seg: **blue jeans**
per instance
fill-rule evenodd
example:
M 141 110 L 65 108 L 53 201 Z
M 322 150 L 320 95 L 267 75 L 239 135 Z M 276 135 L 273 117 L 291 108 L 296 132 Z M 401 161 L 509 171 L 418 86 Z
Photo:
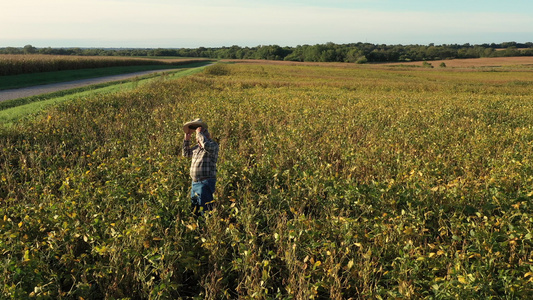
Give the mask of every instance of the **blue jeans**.
M 208 211 L 212 209 L 214 197 L 213 196 L 214 190 L 215 192 L 216 179 L 208 179 L 201 181 L 196 182 L 192 182 L 191 193 L 191 201 L 193 212 L 197 215 L 203 214 L 204 211 Z

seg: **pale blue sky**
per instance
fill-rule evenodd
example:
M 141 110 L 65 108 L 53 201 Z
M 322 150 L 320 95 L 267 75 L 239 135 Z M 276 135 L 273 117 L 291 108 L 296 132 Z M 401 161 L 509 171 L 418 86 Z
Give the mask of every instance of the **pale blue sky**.
M 350 1 L 338 0 L 269 0 L 45 0 L 0 0 L 0 47 L 21 47 L 28 44 L 38 47 L 138 47 L 156 48 L 179 47 L 193 48 L 200 47 L 276 45 L 293 46 L 306 44 L 367 42 L 378 44 L 472 44 L 533 41 L 533 0 L 517 0 L 500 1 L 488 0 L 354 0 Z

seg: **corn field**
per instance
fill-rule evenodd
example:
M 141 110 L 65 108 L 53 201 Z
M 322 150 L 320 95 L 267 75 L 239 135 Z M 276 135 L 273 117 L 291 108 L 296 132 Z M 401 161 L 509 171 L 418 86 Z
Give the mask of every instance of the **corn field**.
M 78 56 L 46 55 L 0 55 L 0 76 L 4 76 L 43 72 L 50 72 L 68 70 L 72 70 L 96 68 L 148 65 L 181 65 L 190 63 L 198 60 L 184 59 L 173 59 L 169 60 L 161 59 L 132 58 L 118 57 L 100 57 Z

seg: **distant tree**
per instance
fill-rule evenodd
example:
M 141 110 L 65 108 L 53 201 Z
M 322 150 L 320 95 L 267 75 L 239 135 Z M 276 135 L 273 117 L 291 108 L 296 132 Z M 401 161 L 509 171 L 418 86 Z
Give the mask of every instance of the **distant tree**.
M 27 54 L 33 54 L 37 53 L 37 48 L 36 48 L 31 45 L 27 45 L 25 46 L 24 47 L 24 53 Z
M 519 56 L 521 55 L 520 50 L 518 50 L 515 46 L 511 46 L 504 50 L 503 52 L 505 57 Z
M 356 62 L 358 64 L 366 64 L 368 62 L 368 58 L 367 60 L 366 56 L 362 56 L 358 58 Z
M 54 50 L 55 49 L 50 48 L 52 47 L 48 47 L 46 48 L 40 48 L 38 51 L 39 54 L 52 54 Z
M 303 62 L 304 60 L 304 48 L 305 46 L 298 45 L 295 49 L 293 49 L 291 53 L 287 55 L 284 59 L 286 61 L 296 61 Z
M 24 53 L 19 49 L 21 48 L 10 47 L 6 47 L 5 49 L 5 53 L 8 54 L 20 54 Z
M 83 50 L 79 48 L 75 48 L 71 49 L 71 52 L 72 50 L 71 55 L 81 55 L 83 54 Z
M 485 48 L 485 49 L 482 54 L 481 57 L 492 57 L 494 56 L 494 52 L 495 52 L 494 48 L 492 48 L 488 47 L 490 48 Z
M 94 48 L 88 48 L 90 49 L 86 49 L 83 51 L 83 55 L 88 56 L 99 56 L 104 54 L 102 53 L 108 53 L 104 51 L 106 50 Z
M 515 42 L 503 42 L 505 43 L 501 43 L 501 48 L 506 48 L 515 47 L 515 48 L 517 47 L 517 43 Z
M 303 61 L 310 62 L 316 62 L 320 61 L 321 53 L 325 47 L 322 45 L 316 44 L 318 45 L 308 46 L 304 47 L 304 50 Z
M 28 54 L 37 53 L 55 55 L 118 56 L 168 56 L 243 59 L 260 59 L 294 61 L 325 62 L 353 62 L 358 63 L 379 62 L 424 61 L 444 59 L 490 57 L 513 56 L 533 56 L 533 42 L 519 43 L 513 42 L 472 45 L 468 43 L 464 44 L 450 44 L 436 45 L 432 43 L 428 45 L 394 45 L 363 43 L 337 44 L 330 42 L 325 44 L 307 45 L 299 45 L 295 47 L 281 47 L 277 45 L 262 45 L 255 47 L 242 47 L 235 45 L 229 47 L 209 48 L 201 47 L 194 49 L 181 48 L 177 49 L 152 48 L 144 49 L 110 49 L 88 48 L 84 49 L 76 48 L 36 48 L 30 45 L 20 48 L 8 47 L 0 49 L 0 54 Z M 496 51 L 499 47 L 503 51 Z
M 150 54 L 152 56 L 178 56 L 178 52 L 174 49 L 169 49 L 159 48 L 151 51 Z
M 360 50 L 357 48 L 351 48 L 347 53 L 345 61 L 348 62 L 355 62 L 359 61 L 363 56 L 364 58 L 364 53 Z

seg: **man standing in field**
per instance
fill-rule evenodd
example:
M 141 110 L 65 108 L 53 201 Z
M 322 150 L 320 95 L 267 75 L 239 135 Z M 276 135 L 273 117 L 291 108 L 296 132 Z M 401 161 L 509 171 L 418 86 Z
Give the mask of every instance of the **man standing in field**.
M 217 143 L 211 139 L 207 124 L 200 119 L 196 119 L 192 121 L 185 123 L 183 128 L 185 135 L 182 151 L 183 156 L 192 158 L 190 173 L 192 179 L 191 196 L 192 209 L 195 215 L 203 215 L 203 212 L 211 210 L 213 203 L 213 194 L 215 190 L 216 180 L 216 165 L 218 157 L 219 147 Z M 197 145 L 191 147 L 190 143 L 192 132 L 196 132 L 196 137 Z

